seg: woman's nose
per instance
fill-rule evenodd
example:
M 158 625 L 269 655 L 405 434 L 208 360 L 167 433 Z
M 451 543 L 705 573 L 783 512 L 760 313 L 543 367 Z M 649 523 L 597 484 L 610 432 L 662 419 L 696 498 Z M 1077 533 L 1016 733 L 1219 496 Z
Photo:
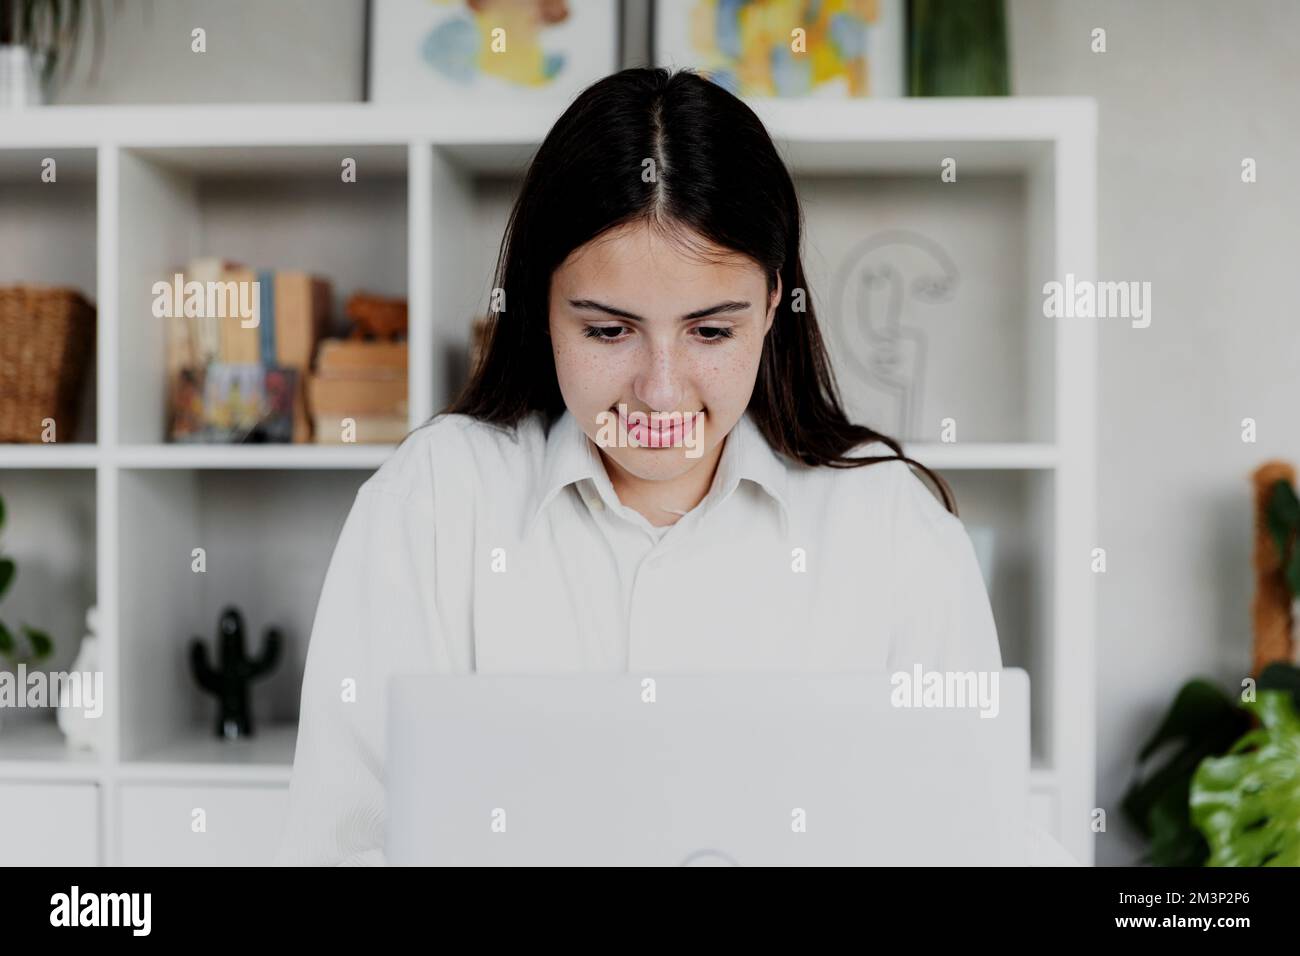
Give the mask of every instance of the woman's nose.
M 656 345 L 648 349 L 644 367 L 639 372 L 634 387 L 637 399 L 653 411 L 678 411 L 678 403 L 682 395 L 682 361 L 676 354 L 672 345 Z

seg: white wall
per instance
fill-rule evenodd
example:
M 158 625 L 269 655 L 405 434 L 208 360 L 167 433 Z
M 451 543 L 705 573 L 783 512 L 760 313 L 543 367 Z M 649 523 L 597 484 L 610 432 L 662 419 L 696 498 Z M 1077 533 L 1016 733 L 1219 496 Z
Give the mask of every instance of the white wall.
M 91 78 L 90 29 L 86 29 L 74 72 L 55 97 L 57 103 L 144 103 L 348 101 L 360 99 L 363 91 L 364 0 L 123 0 L 103 3 L 109 19 L 97 81 Z M 206 53 L 191 52 L 191 31 L 199 26 L 206 31 Z
M 1252 517 L 1248 472 L 1270 456 L 1300 461 L 1300 322 L 1294 301 L 1300 183 L 1293 172 L 1300 141 L 1300 5 L 1288 0 L 1149 0 L 1143 3 L 1010 0 L 1015 92 L 1025 95 L 1087 94 L 1099 102 L 1099 277 L 1152 282 L 1153 319 L 1145 330 L 1114 320 L 1100 330 L 1100 543 L 1108 552 L 1108 572 L 1099 583 L 1099 799 L 1111 823 L 1097 843 L 1099 864 L 1130 862 L 1138 850 L 1119 820 L 1118 801 L 1130 778 L 1134 757 L 1182 681 L 1200 673 L 1231 686 L 1249 671 Z M 1247 186 L 1239 178 L 1243 156 L 1257 159 L 1260 180 Z M 1240 422 L 1247 416 L 1258 421 L 1258 444 L 1242 444 Z M 1089 37 L 1094 27 L 1106 28 L 1108 53 L 1092 54 Z

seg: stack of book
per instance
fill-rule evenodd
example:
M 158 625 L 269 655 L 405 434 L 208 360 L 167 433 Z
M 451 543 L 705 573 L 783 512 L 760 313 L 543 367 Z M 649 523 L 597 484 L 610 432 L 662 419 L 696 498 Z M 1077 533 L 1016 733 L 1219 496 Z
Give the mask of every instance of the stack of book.
M 400 442 L 408 432 L 408 346 L 406 341 L 370 341 L 359 339 L 328 339 L 321 342 L 316 357 L 316 373 L 309 378 L 307 393 L 317 443 L 331 444 L 351 442 L 364 443 Z
M 166 367 L 170 398 L 168 438 L 177 442 L 310 442 L 311 422 L 306 403 L 306 381 L 330 311 L 332 293 L 329 281 L 300 271 L 255 270 L 221 258 L 201 258 L 154 286 L 154 315 L 166 320 Z

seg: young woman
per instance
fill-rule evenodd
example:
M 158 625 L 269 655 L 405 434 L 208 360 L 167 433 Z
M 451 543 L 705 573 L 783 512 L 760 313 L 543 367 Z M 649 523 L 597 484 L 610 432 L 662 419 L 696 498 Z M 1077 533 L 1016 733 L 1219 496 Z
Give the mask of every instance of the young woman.
M 762 124 L 744 102 L 692 73 L 631 68 L 582 92 L 549 132 L 527 173 L 503 240 L 493 299 L 496 310 L 472 379 L 453 406 L 413 432 L 358 493 L 327 571 L 307 657 L 288 826 L 280 863 L 382 863 L 385 691 L 389 677 L 407 672 L 506 673 L 889 669 L 1000 669 L 998 639 L 976 558 L 944 483 L 935 478 L 949 510 L 915 477 L 894 441 L 847 419 L 837 395 L 800 259 L 801 213 L 793 183 Z

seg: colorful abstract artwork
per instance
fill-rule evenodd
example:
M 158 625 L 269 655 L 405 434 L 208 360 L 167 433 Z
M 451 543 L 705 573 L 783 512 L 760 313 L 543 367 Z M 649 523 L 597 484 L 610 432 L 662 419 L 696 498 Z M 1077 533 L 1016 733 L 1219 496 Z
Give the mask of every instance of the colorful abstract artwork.
M 430 95 L 493 98 L 521 95 L 538 99 L 566 99 L 583 87 L 616 69 L 617 0 L 373 0 L 370 78 L 370 99 L 378 102 L 427 101 Z
M 905 23 L 902 0 L 657 0 L 655 22 L 655 58 L 657 65 L 696 68 L 733 94 L 749 97 L 886 97 L 903 95 Z

